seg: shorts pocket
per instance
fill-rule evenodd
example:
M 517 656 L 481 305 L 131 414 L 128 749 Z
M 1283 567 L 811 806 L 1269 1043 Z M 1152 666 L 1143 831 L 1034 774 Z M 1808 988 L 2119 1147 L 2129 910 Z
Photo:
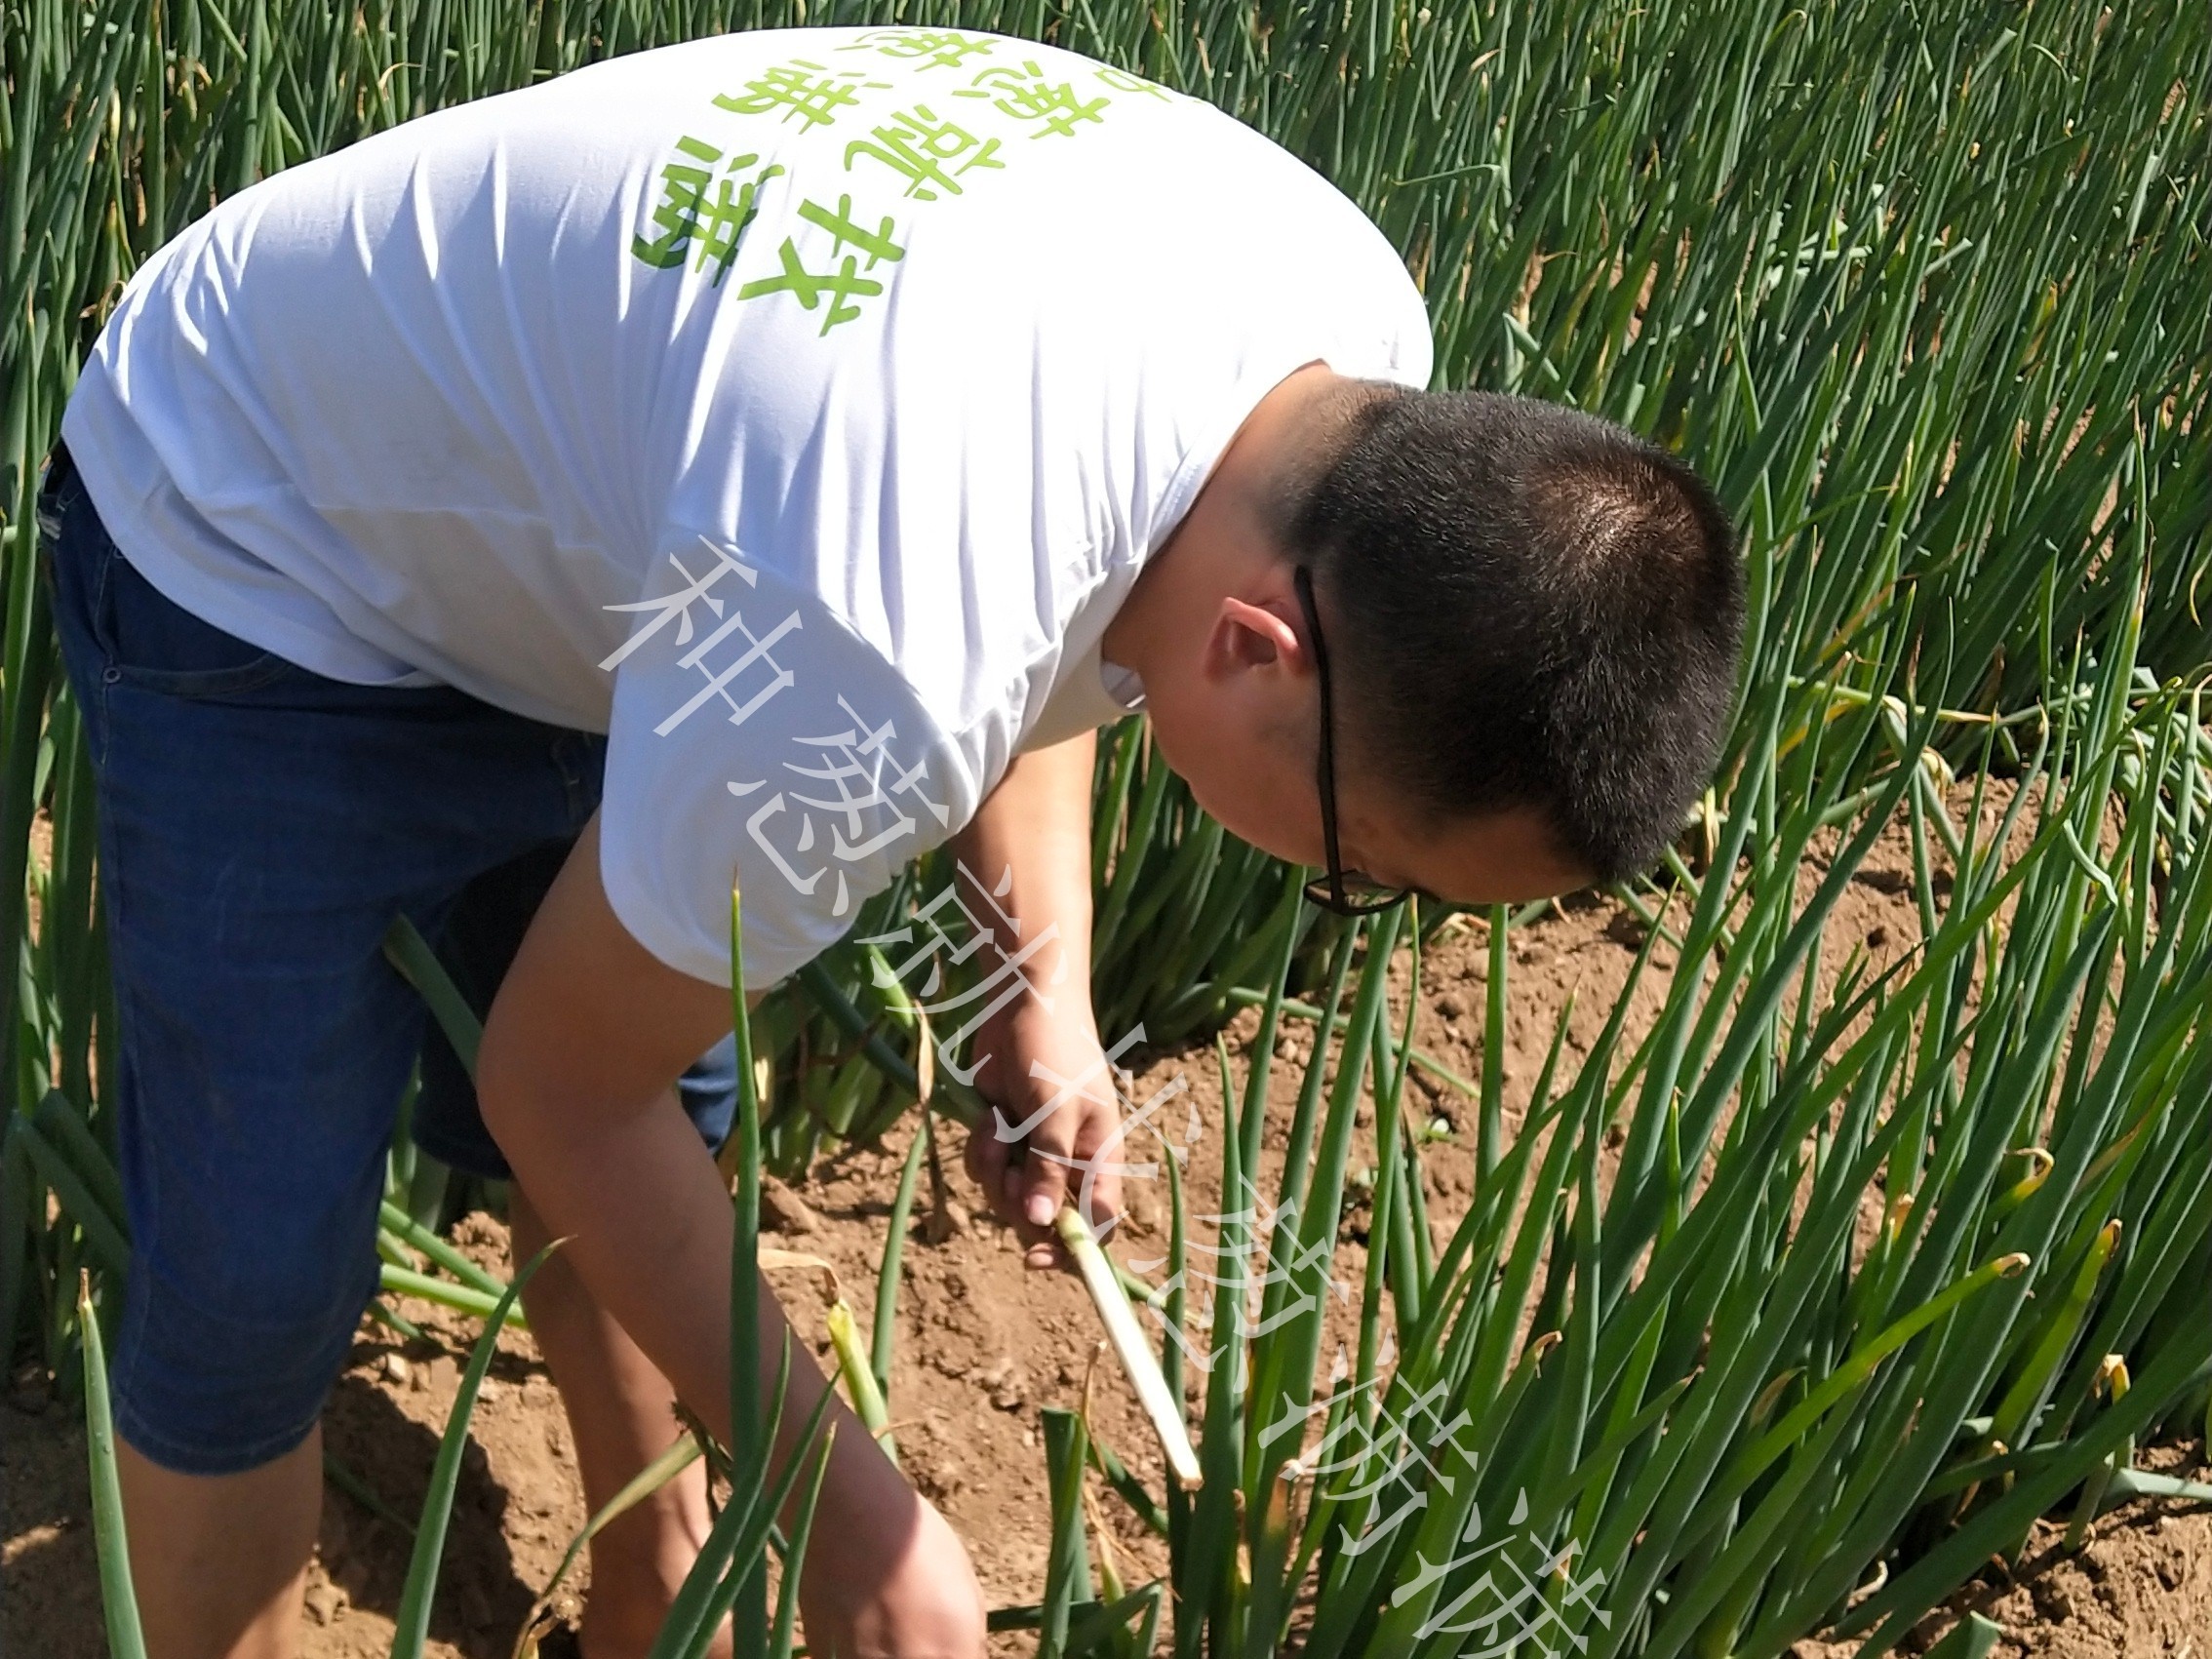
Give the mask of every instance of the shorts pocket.
M 182 696 L 213 697 L 257 690 L 299 670 L 285 657 L 243 640 L 195 615 L 161 593 L 110 544 L 100 573 L 99 630 L 108 660 L 108 680 Z

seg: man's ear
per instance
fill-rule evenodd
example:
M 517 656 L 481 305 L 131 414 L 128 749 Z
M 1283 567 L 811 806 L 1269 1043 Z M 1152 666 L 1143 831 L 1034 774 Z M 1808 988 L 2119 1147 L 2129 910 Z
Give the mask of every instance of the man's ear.
M 1207 668 L 1219 672 L 1279 662 L 1296 676 L 1310 670 L 1310 652 L 1291 617 L 1270 607 L 1225 595 L 1207 640 Z

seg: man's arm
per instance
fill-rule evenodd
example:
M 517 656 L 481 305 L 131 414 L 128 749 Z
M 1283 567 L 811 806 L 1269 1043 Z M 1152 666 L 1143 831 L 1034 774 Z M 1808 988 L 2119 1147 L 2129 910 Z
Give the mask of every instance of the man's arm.
M 1007 944 L 1008 955 L 1043 938 L 1024 964 L 1025 975 L 1043 994 L 1019 997 L 975 1035 L 972 1053 L 986 1058 L 977 1085 L 999 1109 L 999 1124 L 986 1120 L 969 1136 L 968 1167 L 996 1207 L 1018 1230 L 1033 1265 L 1048 1265 L 1054 1256 L 1050 1223 L 1063 1200 L 1083 1199 L 1093 1222 L 1104 1222 L 1120 1209 L 1118 1106 L 1092 1011 L 1089 966 L 1091 912 L 1090 809 L 1096 734 L 1088 733 L 1052 747 L 1019 755 L 954 844 L 958 857 L 1020 928 L 1020 939 Z M 1043 1112 L 1025 1137 L 1008 1136 Z
M 611 911 L 600 880 L 597 819 L 593 819 L 540 906 L 488 1016 L 477 1073 L 482 1113 L 528 1195 L 590 1290 L 716 1434 L 730 1436 L 730 1272 L 733 1220 L 727 1189 L 673 1093 L 673 1080 L 731 1026 L 731 992 L 670 969 L 637 943 Z M 981 1653 L 980 1600 L 964 1553 L 941 1518 L 911 1490 L 849 1410 L 834 1400 L 826 1418 L 838 1431 L 822 1500 L 822 1533 L 838 1546 L 810 1554 L 805 1584 L 810 1642 L 819 1651 L 928 1656 Z M 826 1385 L 805 1343 L 795 1340 L 776 1460 L 780 1463 Z M 762 1295 L 759 1337 L 764 1399 L 771 1389 L 789 1328 L 771 1293 Z

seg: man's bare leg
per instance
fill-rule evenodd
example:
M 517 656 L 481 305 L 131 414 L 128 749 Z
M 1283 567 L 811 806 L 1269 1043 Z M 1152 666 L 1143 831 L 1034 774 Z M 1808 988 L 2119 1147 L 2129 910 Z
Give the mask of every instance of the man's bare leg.
M 320 1427 L 293 1451 L 247 1473 L 213 1477 L 181 1474 L 152 1463 L 125 1442 L 118 1442 L 118 1458 L 135 1585 L 149 1654 L 155 1659 L 293 1659 L 299 1651 L 301 1597 L 319 1521 L 322 1482 Z
M 562 1393 L 575 1443 L 588 1513 L 594 1513 L 679 1436 L 669 1383 L 589 1293 L 558 1251 L 535 1274 L 523 1294 L 531 1329 Z M 703 1463 L 694 1464 L 597 1535 L 591 1546 L 591 1582 L 581 1633 L 585 1659 L 636 1659 L 645 1654 L 711 1524 Z M 547 1240 L 546 1228 L 518 1186 L 510 1188 L 511 1242 L 518 1270 Z M 730 1651 L 727 1634 L 713 1651 L 720 1656 Z

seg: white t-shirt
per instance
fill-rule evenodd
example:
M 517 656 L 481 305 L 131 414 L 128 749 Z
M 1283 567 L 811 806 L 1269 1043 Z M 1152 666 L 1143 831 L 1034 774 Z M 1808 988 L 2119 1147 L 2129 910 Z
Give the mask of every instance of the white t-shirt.
M 904 862 L 963 826 L 1018 751 L 1074 734 L 1122 711 L 1102 681 L 1099 635 L 1250 409 L 1291 371 L 1317 359 L 1347 375 L 1425 385 L 1432 350 L 1422 300 L 1390 245 L 1348 200 L 1294 158 L 1212 107 L 1059 50 L 989 35 L 889 28 L 750 32 L 634 55 L 418 120 L 284 173 L 221 203 L 136 274 L 87 365 L 62 433 L 120 549 L 159 590 L 210 622 L 328 677 L 369 684 L 449 684 L 526 717 L 610 733 L 601 831 L 604 887 L 624 927 L 671 968 L 727 985 L 730 883 L 744 893 L 746 984 L 768 985 L 836 940 Z

